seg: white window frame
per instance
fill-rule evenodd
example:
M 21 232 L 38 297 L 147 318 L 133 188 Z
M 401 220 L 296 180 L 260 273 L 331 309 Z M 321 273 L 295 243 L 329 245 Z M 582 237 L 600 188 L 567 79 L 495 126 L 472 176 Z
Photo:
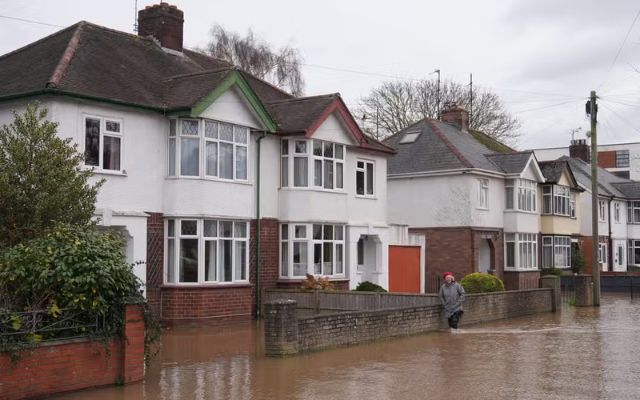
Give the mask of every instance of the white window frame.
M 200 118 L 171 118 L 169 122 L 169 131 L 167 149 L 167 176 L 172 178 L 191 179 L 201 179 L 234 182 L 249 182 L 249 143 L 251 136 L 251 129 L 245 126 L 216 120 Z M 182 170 L 182 157 L 181 150 L 182 138 L 199 140 L 198 157 L 198 175 L 183 175 Z M 221 178 L 221 144 L 233 145 L 232 162 L 233 178 Z M 207 170 L 207 143 L 216 144 L 216 168 L 215 173 L 211 174 Z M 182 122 L 187 120 L 198 122 L 198 135 L 182 135 Z M 228 125 L 232 127 L 233 140 L 222 139 L 220 135 L 221 126 Z M 243 149 L 245 152 L 244 177 L 240 177 L 241 170 L 238 166 L 238 155 Z M 214 126 L 216 130 L 215 137 L 207 137 L 207 124 Z M 246 137 L 244 142 L 237 139 L 243 135 Z M 174 147 L 174 153 L 172 154 L 172 142 Z
M 621 211 L 621 207 L 619 202 L 614 202 L 614 223 L 619 224 L 621 223 L 621 219 L 620 217 Z
M 288 222 L 280 225 L 280 240 L 279 275 L 280 279 L 293 279 L 295 280 L 304 279 L 306 274 L 331 278 L 344 278 L 346 275 L 346 269 L 347 265 L 345 257 L 346 251 L 346 225 L 340 224 L 329 224 L 300 222 Z M 304 273 L 294 275 L 294 243 L 306 244 L 306 268 Z M 324 254 L 325 244 L 330 244 L 332 249 L 331 274 L 326 274 L 324 263 Z M 314 257 L 315 245 L 320 245 L 321 252 L 320 257 L 320 272 L 315 270 Z M 332 227 L 332 239 L 324 239 L 325 227 Z M 298 235 L 296 238 L 296 229 L 304 227 L 306 232 L 304 236 Z M 314 237 L 314 226 L 320 226 L 320 238 Z M 342 262 L 341 272 L 338 272 L 338 254 L 340 254 Z M 342 235 L 337 234 L 337 229 L 341 229 Z M 341 235 L 341 239 L 337 238 Z M 287 254 L 283 254 L 286 250 Z
M 640 224 L 640 201 L 628 201 L 627 204 L 627 220 L 628 224 Z
M 249 253 L 250 242 L 249 238 L 250 228 L 248 221 L 242 220 L 184 217 L 186 218 L 166 218 L 164 224 L 164 254 L 163 282 L 167 285 L 189 286 L 206 285 L 214 284 L 218 285 L 245 284 L 249 283 L 250 264 Z M 198 278 L 196 282 L 180 282 L 180 239 L 198 239 Z M 205 244 L 212 241 L 216 241 L 216 276 L 214 280 L 207 280 L 205 276 Z M 232 281 L 221 281 L 223 267 L 221 261 L 222 254 L 221 250 L 222 242 L 226 240 L 232 241 L 231 252 L 231 265 Z M 244 279 L 237 277 L 236 264 L 236 248 L 240 242 L 244 242 L 245 252 Z M 181 229 L 182 221 L 196 221 L 197 235 L 183 235 Z M 204 221 L 211 221 L 216 223 L 216 236 L 205 236 L 204 227 Z M 171 239 L 174 239 L 173 264 L 173 282 L 169 278 L 169 245 Z M 221 222 L 231 223 L 233 227 L 231 237 L 221 235 Z M 169 236 L 169 228 L 170 221 L 174 221 L 174 236 Z M 244 236 L 236 236 L 241 233 L 236 231 L 240 224 L 244 225 Z
M 343 144 L 314 139 L 287 138 L 281 141 L 281 153 L 280 176 L 281 188 L 296 189 L 310 189 L 331 192 L 344 192 L 345 174 L 346 146 Z M 295 158 L 307 158 L 307 180 L 305 185 L 295 185 L 296 169 Z M 325 164 L 333 161 L 333 188 L 325 188 L 324 172 L 325 168 Z M 315 169 L 316 161 L 320 162 L 321 168 L 320 185 L 316 185 L 315 178 Z M 324 156 L 325 152 L 325 145 L 331 145 L 333 150 L 333 158 Z M 296 143 L 301 143 L 306 142 L 306 152 L 296 152 Z M 314 143 L 319 143 L 322 150 L 322 155 L 314 155 Z M 337 158 L 337 152 L 342 152 L 342 158 Z M 341 174 L 337 173 L 340 169 Z
M 640 255 L 636 258 L 635 254 L 635 250 L 638 249 L 640 250 L 640 239 L 628 239 L 627 252 L 628 250 L 627 260 L 627 264 L 630 265 L 634 265 L 639 266 L 640 264 Z
M 84 163 L 86 167 L 93 168 L 99 172 L 124 173 L 123 163 L 124 159 L 123 155 L 124 151 L 124 123 L 122 118 L 100 116 L 92 114 L 83 114 L 83 123 L 82 127 L 83 131 L 83 136 L 85 163 Z M 86 124 L 88 119 L 99 120 L 100 128 L 99 134 L 98 163 L 97 165 L 87 164 L 86 161 L 87 145 Z M 107 137 L 116 138 L 120 140 L 119 169 L 104 168 L 104 138 Z M 107 122 L 113 122 L 119 124 L 119 132 L 107 130 Z
M 506 270 L 510 270 L 529 271 L 538 270 L 538 237 L 536 233 L 505 233 L 505 253 L 504 257 Z M 508 266 L 508 249 L 510 244 L 512 245 L 514 261 L 513 266 Z
M 571 237 L 567 236 L 554 236 L 546 235 L 542 237 L 542 268 L 554 268 L 567 269 L 571 267 Z M 552 265 L 546 265 L 545 252 L 551 250 L 552 258 Z M 565 261 L 566 265 L 562 262 Z
M 363 159 L 356 159 L 356 176 L 355 183 L 356 187 L 355 189 L 356 197 L 375 197 L 375 161 Z M 363 191 L 362 195 L 358 193 L 358 173 L 362 173 L 364 181 Z M 369 177 L 371 174 L 371 184 L 369 184 Z M 371 171 L 369 174 L 369 167 L 371 167 Z
M 607 214 L 606 209 L 606 201 L 604 200 L 598 200 L 598 220 L 601 222 L 605 222 L 607 221 L 606 214 Z
M 524 179 L 508 179 L 505 183 L 505 209 L 522 212 L 535 213 L 537 212 L 537 182 L 532 180 Z
M 489 209 L 489 179 L 480 178 L 478 181 L 478 209 L 487 210 Z

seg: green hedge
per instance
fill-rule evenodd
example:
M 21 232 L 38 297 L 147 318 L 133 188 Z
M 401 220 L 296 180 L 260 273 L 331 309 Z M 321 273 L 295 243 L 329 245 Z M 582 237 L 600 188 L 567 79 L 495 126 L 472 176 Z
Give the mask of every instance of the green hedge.
M 503 282 L 495 276 L 490 274 L 477 272 L 470 274 L 464 277 L 460 282 L 466 293 L 481 293 L 503 291 L 505 290 Z
M 355 291 L 374 292 L 388 292 L 384 288 L 376 284 L 369 281 L 363 281 L 358 284 L 355 290 Z

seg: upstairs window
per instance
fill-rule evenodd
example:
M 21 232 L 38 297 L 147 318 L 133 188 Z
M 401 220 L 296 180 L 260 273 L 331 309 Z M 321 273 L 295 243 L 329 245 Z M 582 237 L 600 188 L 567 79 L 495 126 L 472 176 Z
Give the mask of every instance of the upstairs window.
M 304 140 L 284 139 L 281 143 L 281 187 L 314 187 L 329 190 L 343 190 L 344 186 L 343 182 L 345 151 L 344 145 L 317 140 Z
M 629 224 L 640 224 L 640 201 L 629 201 L 627 204 L 627 220 Z
M 373 161 L 357 160 L 356 167 L 356 195 L 363 196 L 374 196 L 374 175 L 375 165 Z
M 478 179 L 478 208 L 484 209 L 488 209 L 488 198 L 489 184 L 489 180 L 487 179 Z
M 607 215 L 606 208 L 606 201 L 602 200 L 599 200 L 598 202 L 599 206 L 598 210 L 600 211 L 598 213 L 599 221 L 604 222 L 606 221 L 606 213 Z
M 248 150 L 249 128 L 211 120 L 199 119 L 171 119 L 169 129 L 169 153 L 168 172 L 169 176 L 194 177 L 246 181 L 248 168 Z
M 621 209 L 620 204 L 619 202 L 614 202 L 614 222 L 616 223 L 620 223 L 621 218 L 620 217 L 620 213 Z
M 103 170 L 121 171 L 122 120 L 90 116 L 86 116 L 84 120 L 85 122 L 85 165 L 93 166 Z
M 576 207 L 575 204 L 575 193 L 571 192 L 569 187 L 557 185 L 543 185 L 543 205 L 542 214 L 551 214 L 563 216 L 567 216 L 575 218 Z
M 506 210 L 513 210 L 535 212 L 537 209 L 537 184 L 535 181 L 522 179 L 511 179 L 506 181 L 505 186 L 505 190 Z

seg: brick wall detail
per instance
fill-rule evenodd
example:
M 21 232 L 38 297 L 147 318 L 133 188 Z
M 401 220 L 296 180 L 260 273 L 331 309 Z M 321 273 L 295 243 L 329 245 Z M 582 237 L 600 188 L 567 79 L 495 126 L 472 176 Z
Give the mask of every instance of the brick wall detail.
M 127 340 L 114 339 L 108 342 L 108 353 L 101 341 L 69 340 L 43 345 L 22 354 L 19 362 L 11 363 L 9 355 L 0 353 L 0 400 L 15 400 L 36 397 L 44 397 L 57 393 L 113 384 L 120 381 L 126 383 L 139 381 L 144 378 L 144 324 L 140 307 L 128 305 L 125 311 L 126 324 L 124 330 Z

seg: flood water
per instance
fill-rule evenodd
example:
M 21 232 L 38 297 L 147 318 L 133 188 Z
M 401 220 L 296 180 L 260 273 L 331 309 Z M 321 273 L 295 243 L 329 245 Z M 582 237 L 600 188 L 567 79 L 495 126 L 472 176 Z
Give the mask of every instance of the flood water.
M 264 357 L 261 328 L 256 322 L 220 328 L 178 329 L 167 331 L 163 336 L 163 348 L 143 383 L 85 391 L 59 396 L 54 399 L 158 399 L 167 400 L 192 399 L 470 399 L 640 399 L 640 300 L 630 300 L 628 296 L 603 294 L 601 308 L 577 308 L 566 305 L 561 313 L 540 315 L 465 327 L 458 333 L 438 332 L 280 359 Z

